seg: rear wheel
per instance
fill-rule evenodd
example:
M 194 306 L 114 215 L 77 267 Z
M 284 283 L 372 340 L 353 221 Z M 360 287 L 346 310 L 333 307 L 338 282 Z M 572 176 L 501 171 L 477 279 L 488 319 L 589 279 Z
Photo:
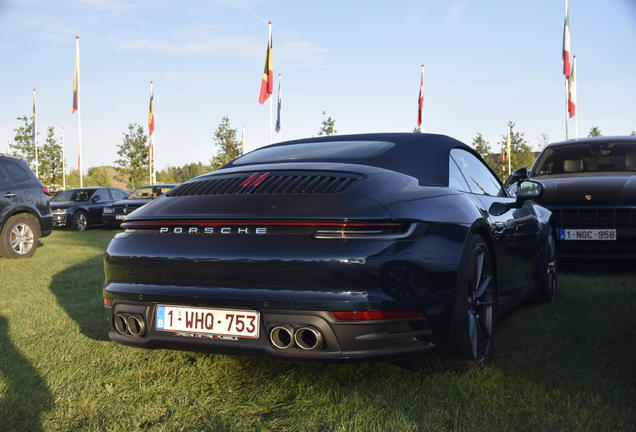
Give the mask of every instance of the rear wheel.
M 72 223 L 72 227 L 71 225 L 72 230 L 79 231 L 84 231 L 89 228 L 90 224 L 89 218 L 87 213 L 83 211 L 79 211 L 73 216 Z
M 412 360 L 411 365 L 415 370 L 425 372 L 438 372 L 446 370 L 463 370 L 478 367 L 487 363 L 491 359 L 494 347 L 494 337 L 497 314 L 496 297 L 495 269 L 488 247 L 479 235 L 473 235 L 467 245 L 461 264 L 459 281 L 454 310 L 451 346 L 447 354 L 440 356 L 431 356 Z
M 36 250 L 39 237 L 39 226 L 37 220 L 32 216 L 28 214 L 19 214 L 9 218 L 0 232 L 0 256 L 7 258 L 27 258 L 33 256 Z
M 544 250 L 545 258 L 545 263 L 542 268 L 541 280 L 539 290 L 536 298 L 536 302 L 541 303 L 551 303 L 556 295 L 557 287 L 557 258 L 556 245 L 553 231 L 551 228 L 547 236 Z

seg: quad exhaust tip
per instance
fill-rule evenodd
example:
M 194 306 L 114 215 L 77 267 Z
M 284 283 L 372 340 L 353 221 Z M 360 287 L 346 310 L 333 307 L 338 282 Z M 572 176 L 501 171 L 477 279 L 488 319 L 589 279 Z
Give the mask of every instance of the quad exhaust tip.
M 135 314 L 131 314 L 119 313 L 114 316 L 114 325 L 117 332 L 123 335 L 137 337 L 141 337 L 145 332 L 145 321 L 143 315 Z
M 282 349 L 287 349 L 294 346 L 304 350 L 312 350 L 322 348 L 324 338 L 323 337 L 321 332 L 313 327 L 305 326 L 294 329 L 284 326 L 275 326 L 270 331 L 270 341 L 275 348 Z

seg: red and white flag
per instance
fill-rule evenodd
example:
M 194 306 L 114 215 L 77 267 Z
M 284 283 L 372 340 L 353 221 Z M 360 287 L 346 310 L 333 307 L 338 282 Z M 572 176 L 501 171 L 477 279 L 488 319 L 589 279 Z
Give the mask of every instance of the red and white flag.
M 262 104 L 268 99 L 273 92 L 274 81 L 273 58 L 272 31 L 272 22 L 270 21 L 268 22 L 269 30 L 269 37 L 267 51 L 260 92 L 259 99 L 259 103 Z
M 576 103 L 577 105 L 576 96 L 576 56 L 573 56 L 573 60 L 572 64 L 571 73 L 569 80 L 568 93 L 568 111 L 570 119 L 576 115 Z
M 569 15 L 568 0 L 565 0 L 565 19 L 564 23 L 563 46 L 563 51 L 562 55 L 563 61 L 563 72 L 566 77 L 569 78 L 571 73 L 570 54 L 570 34 Z
M 421 78 L 421 80 L 418 101 L 418 109 L 417 126 L 421 126 L 423 121 L 424 96 L 424 65 L 422 65 Z

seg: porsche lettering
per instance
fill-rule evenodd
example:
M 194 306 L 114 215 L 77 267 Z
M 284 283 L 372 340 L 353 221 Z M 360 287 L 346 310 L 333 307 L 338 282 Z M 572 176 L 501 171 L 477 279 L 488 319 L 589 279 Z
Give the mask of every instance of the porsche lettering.
M 267 234 L 267 228 L 263 227 L 259 227 L 255 228 L 251 227 L 203 227 L 193 226 L 191 227 L 162 227 L 158 230 L 160 234 L 202 234 L 206 235 L 215 234 L 228 235 L 232 234 L 243 235 L 247 234 L 262 235 Z

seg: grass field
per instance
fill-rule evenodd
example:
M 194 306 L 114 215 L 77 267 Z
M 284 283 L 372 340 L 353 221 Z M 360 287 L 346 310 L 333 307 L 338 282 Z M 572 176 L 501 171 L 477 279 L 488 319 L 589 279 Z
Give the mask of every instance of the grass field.
M 101 291 L 103 281 L 102 254 L 114 231 L 94 230 L 86 232 L 56 232 L 41 241 L 35 257 L 25 260 L 0 260 L 0 431 L 138 431 L 427 431 L 636 431 L 636 267 L 594 263 L 566 268 L 560 276 L 558 301 L 548 306 L 526 306 L 499 323 L 495 356 L 489 368 L 461 374 L 418 375 L 388 363 L 341 365 L 305 365 L 278 363 L 263 360 L 171 351 L 149 351 L 121 346 L 108 340 Z

